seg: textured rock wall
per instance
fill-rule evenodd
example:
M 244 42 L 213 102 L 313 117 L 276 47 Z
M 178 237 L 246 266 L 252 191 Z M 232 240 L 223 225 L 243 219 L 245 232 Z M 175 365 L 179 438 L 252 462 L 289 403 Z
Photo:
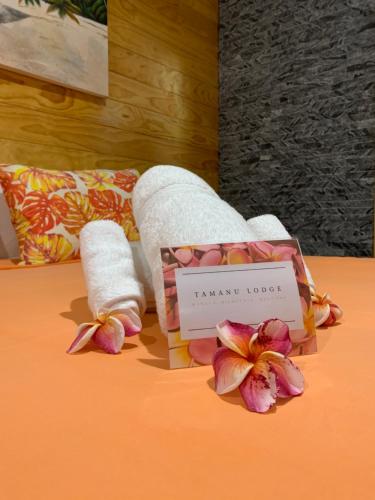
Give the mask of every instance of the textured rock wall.
M 221 89 L 220 116 L 220 194 L 246 217 L 273 212 L 301 242 L 305 254 L 372 256 L 374 188 L 375 60 L 375 0 L 221 0 L 220 5 L 220 67 Z

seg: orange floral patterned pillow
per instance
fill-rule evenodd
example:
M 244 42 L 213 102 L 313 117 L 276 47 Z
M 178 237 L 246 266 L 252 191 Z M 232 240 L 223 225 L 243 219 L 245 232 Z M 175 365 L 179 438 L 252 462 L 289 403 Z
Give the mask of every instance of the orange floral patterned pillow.
M 139 176 L 138 171 L 131 169 L 118 171 L 106 170 L 63 171 L 47 170 L 19 165 L 2 165 L 0 169 L 0 182 L 10 209 L 12 223 L 15 229 L 19 243 L 21 264 L 40 264 L 64 261 L 79 258 L 79 232 L 88 221 L 105 219 L 115 221 L 123 227 L 129 241 L 139 240 L 139 234 L 133 218 L 131 197 L 134 186 Z

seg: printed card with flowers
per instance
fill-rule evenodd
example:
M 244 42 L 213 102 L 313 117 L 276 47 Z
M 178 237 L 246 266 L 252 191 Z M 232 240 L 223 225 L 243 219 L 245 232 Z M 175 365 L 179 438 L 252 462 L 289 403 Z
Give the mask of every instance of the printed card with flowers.
M 293 346 L 291 355 L 311 354 L 317 351 L 313 308 L 303 259 L 298 241 L 293 239 L 267 241 L 198 245 L 165 248 L 161 249 L 168 334 L 170 368 L 182 368 L 211 364 L 215 352 L 220 345 L 214 325 L 228 317 L 220 317 L 221 311 L 219 304 L 224 304 L 222 309 L 231 312 L 231 321 L 245 322 L 253 326 L 274 316 L 282 300 L 292 302 L 300 317 L 298 327 L 294 328 L 292 319 L 290 326 L 290 334 Z M 206 304 L 208 328 L 191 328 L 188 335 L 184 323 L 186 315 L 194 316 L 194 308 L 182 314 L 183 289 L 180 281 L 182 276 L 188 274 L 194 278 L 194 284 L 201 283 L 207 285 L 201 289 L 198 285 L 194 289 L 196 304 L 191 304 L 199 309 L 200 318 L 204 317 Z M 267 280 L 271 270 L 275 273 L 289 273 L 289 283 L 292 287 L 278 287 L 277 281 L 271 283 Z M 219 275 L 226 286 L 221 289 L 210 287 L 210 277 Z M 245 274 L 250 286 L 243 287 Z M 211 308 L 213 301 L 216 301 L 216 308 Z

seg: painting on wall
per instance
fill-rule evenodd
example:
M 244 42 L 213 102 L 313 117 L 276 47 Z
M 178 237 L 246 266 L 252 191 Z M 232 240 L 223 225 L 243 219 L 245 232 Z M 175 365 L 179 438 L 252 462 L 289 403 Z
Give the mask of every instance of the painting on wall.
M 100 96 L 108 96 L 108 44 L 107 21 L 107 0 L 0 0 L 0 66 L 74 89 Z

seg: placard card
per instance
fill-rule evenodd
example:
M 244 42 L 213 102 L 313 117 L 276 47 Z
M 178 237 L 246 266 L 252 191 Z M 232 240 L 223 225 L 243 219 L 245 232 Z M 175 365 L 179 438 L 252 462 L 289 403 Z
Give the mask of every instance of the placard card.
M 245 323 L 256 326 L 265 319 L 271 317 L 279 318 L 288 324 L 289 328 L 293 330 L 304 330 L 303 318 L 298 288 L 292 261 L 285 262 L 274 262 L 231 265 L 224 270 L 222 266 L 205 266 L 201 268 L 177 268 L 175 272 L 179 307 L 180 327 L 181 339 L 188 340 L 211 337 L 217 337 L 216 324 L 224 318 L 237 322 Z
M 212 357 L 219 344 L 215 325 L 225 319 L 255 326 L 267 319 L 278 318 L 289 324 L 293 350 L 290 355 L 316 353 L 316 341 L 313 310 L 303 261 L 298 241 L 294 239 L 260 242 L 216 244 L 166 248 L 161 249 L 165 291 L 170 367 L 175 368 L 195 366 L 211 363 Z

